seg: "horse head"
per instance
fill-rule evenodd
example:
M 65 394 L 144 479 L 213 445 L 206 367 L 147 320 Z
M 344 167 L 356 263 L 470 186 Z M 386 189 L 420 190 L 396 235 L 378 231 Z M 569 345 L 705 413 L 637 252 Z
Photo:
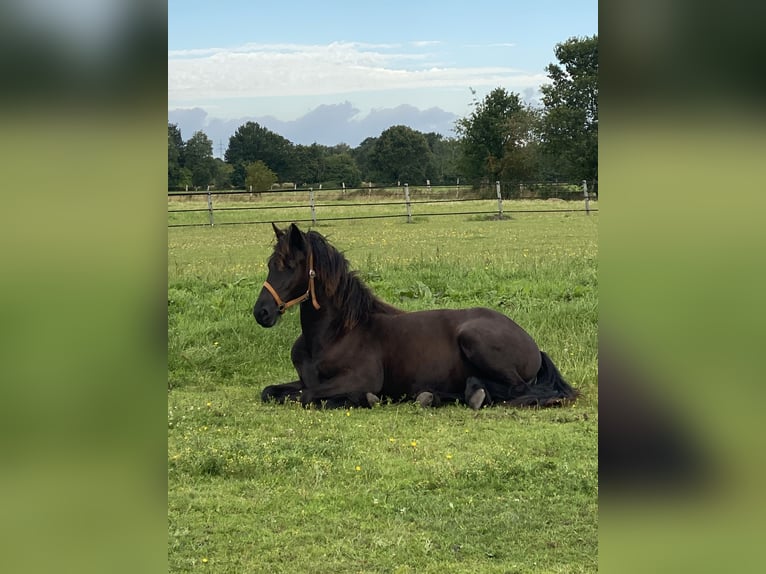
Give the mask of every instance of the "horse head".
M 319 309 L 314 286 L 313 256 L 306 235 L 293 223 L 289 228 L 282 230 L 272 223 L 276 238 L 274 251 L 268 261 L 268 276 L 253 309 L 253 314 L 257 322 L 264 327 L 270 327 L 276 324 L 279 317 L 290 307 L 310 299 L 315 309 Z

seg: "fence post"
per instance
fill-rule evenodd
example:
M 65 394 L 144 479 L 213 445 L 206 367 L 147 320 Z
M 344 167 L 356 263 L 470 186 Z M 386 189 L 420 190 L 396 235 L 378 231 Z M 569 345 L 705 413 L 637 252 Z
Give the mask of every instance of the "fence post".
M 210 226 L 214 226 L 214 218 L 213 211 L 212 196 L 210 190 L 210 185 L 208 185 L 207 188 L 207 201 L 209 214 L 209 218 Z
M 405 183 L 404 186 L 405 197 L 407 216 L 407 223 L 412 223 L 411 208 L 410 197 L 408 183 Z
M 585 202 L 585 206 L 586 214 L 589 215 L 589 197 L 587 185 L 587 180 L 583 180 L 582 183 Z
M 309 194 L 311 214 L 312 220 L 313 225 L 316 225 L 316 215 L 314 197 L 314 191 L 312 186 L 309 190 Z
M 342 196 L 344 196 L 345 198 L 346 190 L 345 182 L 342 182 Z
M 498 203 L 498 219 L 503 219 L 504 217 L 503 212 L 503 208 L 501 190 L 500 181 L 496 181 L 496 192 Z

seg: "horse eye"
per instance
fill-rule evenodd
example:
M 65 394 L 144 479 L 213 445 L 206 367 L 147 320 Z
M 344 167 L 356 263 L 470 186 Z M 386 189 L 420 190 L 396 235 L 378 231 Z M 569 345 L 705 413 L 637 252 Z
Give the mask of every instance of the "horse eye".
M 276 258 L 274 263 L 276 270 L 280 271 L 291 270 L 294 268 L 294 263 L 292 260 L 279 257 L 280 258 Z

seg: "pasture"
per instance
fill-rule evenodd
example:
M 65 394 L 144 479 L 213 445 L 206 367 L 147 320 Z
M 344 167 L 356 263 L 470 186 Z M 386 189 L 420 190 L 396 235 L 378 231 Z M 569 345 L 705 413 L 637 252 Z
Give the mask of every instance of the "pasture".
M 168 229 L 168 559 L 171 572 L 399 572 L 595 572 L 597 568 L 597 318 L 597 213 L 515 213 L 503 221 L 475 215 L 424 217 L 415 212 L 412 225 L 403 218 L 366 221 L 320 221 L 316 228 L 344 253 L 366 283 L 383 299 L 406 310 L 484 306 L 506 313 L 527 330 L 551 357 L 567 380 L 583 394 L 574 405 L 548 410 L 493 407 L 476 412 L 463 405 L 424 410 L 412 404 L 383 405 L 370 409 L 322 411 L 291 405 L 261 404 L 259 396 L 263 386 L 295 379 L 288 352 L 299 332 L 298 309 L 291 310 L 270 330 L 257 326 L 251 308 L 260 290 L 274 238 L 270 224 Z M 547 209 L 550 201 L 506 201 L 507 209 Z M 359 208 L 325 206 L 327 215 L 361 215 Z M 292 209 L 273 213 L 274 220 L 302 219 Z

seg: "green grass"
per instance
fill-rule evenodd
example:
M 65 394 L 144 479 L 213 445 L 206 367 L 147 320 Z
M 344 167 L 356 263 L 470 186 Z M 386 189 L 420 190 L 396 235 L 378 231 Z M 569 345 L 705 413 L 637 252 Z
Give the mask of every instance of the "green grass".
M 263 282 L 274 233 L 268 225 L 168 229 L 168 290 L 168 477 L 169 563 L 171 571 L 260 572 L 596 572 L 597 547 L 597 214 L 529 214 L 498 222 L 472 216 L 415 218 L 413 225 L 398 219 L 319 223 L 318 229 L 343 251 L 368 284 L 384 299 L 407 310 L 482 305 L 505 312 L 529 331 L 583 396 L 575 405 L 553 410 L 487 409 L 475 413 L 460 405 L 425 411 L 412 405 L 383 405 L 371 410 L 321 411 L 260 403 L 258 396 L 265 385 L 294 379 L 288 351 L 299 332 L 298 311 L 287 313 L 274 329 L 261 329 L 252 318 L 251 309 Z M 506 202 L 507 209 L 551 207 L 549 202 Z M 286 210 L 274 219 L 291 219 Z

